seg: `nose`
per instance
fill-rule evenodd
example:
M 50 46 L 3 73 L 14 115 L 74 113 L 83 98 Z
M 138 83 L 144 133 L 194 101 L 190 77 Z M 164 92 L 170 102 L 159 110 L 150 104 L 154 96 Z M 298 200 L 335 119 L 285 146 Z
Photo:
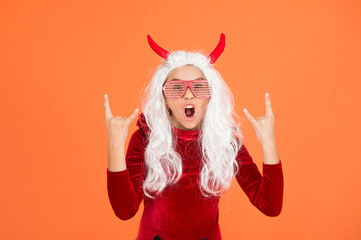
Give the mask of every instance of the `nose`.
M 194 96 L 191 91 L 190 88 L 187 88 L 185 93 L 183 97 L 186 98 L 194 98 Z

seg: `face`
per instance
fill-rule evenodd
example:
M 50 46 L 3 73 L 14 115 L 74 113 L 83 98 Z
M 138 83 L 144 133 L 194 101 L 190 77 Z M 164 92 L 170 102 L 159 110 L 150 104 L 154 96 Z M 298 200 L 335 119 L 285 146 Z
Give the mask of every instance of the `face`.
M 177 99 L 171 99 L 165 98 L 166 105 L 167 109 L 170 109 L 172 113 L 170 117 L 174 126 L 180 129 L 193 131 L 192 130 L 200 129 L 199 128 L 202 120 L 207 106 L 210 99 L 210 97 L 206 98 L 198 98 L 193 95 L 189 88 L 187 88 L 185 94 L 181 98 Z M 198 79 L 206 79 L 202 72 L 197 68 L 190 65 L 186 65 L 181 67 L 174 70 L 168 77 L 166 81 L 174 80 L 175 79 L 179 79 L 188 81 Z M 188 105 L 193 105 L 194 109 L 186 107 Z

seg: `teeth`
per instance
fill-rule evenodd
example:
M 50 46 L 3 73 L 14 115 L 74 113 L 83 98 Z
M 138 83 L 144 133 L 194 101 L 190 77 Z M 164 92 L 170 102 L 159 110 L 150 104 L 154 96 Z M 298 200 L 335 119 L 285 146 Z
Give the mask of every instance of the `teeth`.
M 189 105 L 184 108 L 193 108 L 193 106 Z

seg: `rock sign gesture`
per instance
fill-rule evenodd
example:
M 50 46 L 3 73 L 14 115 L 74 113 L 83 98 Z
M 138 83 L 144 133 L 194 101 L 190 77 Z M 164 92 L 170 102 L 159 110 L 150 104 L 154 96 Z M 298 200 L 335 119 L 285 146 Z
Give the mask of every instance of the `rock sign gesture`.
M 129 125 L 134 118 L 135 118 L 138 111 L 138 107 L 129 118 L 127 118 L 120 116 L 113 116 L 109 105 L 108 95 L 106 93 L 104 96 L 104 103 L 105 119 L 105 123 L 107 127 L 108 131 L 108 139 L 110 144 L 114 146 L 120 146 L 118 145 L 124 146 L 126 139 Z
M 274 133 L 274 118 L 271 103 L 270 98 L 268 93 L 265 94 L 266 111 L 266 115 L 264 116 L 259 117 L 255 119 L 247 110 L 245 107 L 243 110 L 248 119 L 252 124 L 255 132 L 259 141 L 265 149 L 265 147 L 276 147 L 276 143 Z

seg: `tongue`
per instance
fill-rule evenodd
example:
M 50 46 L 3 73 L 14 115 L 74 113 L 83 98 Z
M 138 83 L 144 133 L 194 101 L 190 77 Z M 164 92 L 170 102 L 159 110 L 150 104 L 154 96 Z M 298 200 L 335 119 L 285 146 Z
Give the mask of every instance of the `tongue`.
M 194 113 L 194 108 L 186 108 L 185 111 L 185 113 L 187 117 L 191 117 Z

